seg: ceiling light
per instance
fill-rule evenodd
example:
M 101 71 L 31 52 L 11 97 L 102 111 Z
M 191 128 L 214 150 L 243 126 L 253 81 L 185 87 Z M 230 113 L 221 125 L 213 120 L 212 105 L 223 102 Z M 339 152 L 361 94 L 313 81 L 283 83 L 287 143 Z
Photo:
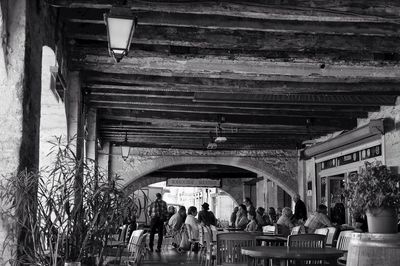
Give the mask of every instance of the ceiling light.
M 106 25 L 107 29 L 108 43 L 110 56 L 114 57 L 117 63 L 126 55 L 128 54 L 135 29 L 137 25 L 137 18 L 133 16 L 132 11 L 128 8 L 113 7 L 109 13 L 104 14 L 104 18 Z
M 124 141 L 121 145 L 121 154 L 124 161 L 127 161 L 128 157 L 129 159 L 130 152 L 130 148 L 127 137 L 127 131 L 125 135 L 125 139 Z

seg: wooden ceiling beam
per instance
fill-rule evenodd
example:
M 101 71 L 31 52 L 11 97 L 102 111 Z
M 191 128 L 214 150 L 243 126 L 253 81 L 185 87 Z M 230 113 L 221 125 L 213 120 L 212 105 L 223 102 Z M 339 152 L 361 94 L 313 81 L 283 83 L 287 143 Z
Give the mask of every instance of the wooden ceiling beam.
M 284 142 L 278 142 L 274 141 L 269 143 L 261 143 L 253 145 L 239 144 L 230 144 L 220 145 L 216 150 L 260 150 L 281 149 L 294 149 L 298 148 L 299 144 L 298 142 L 292 142 L 294 143 L 288 141 Z M 148 142 L 130 142 L 129 146 L 133 147 L 144 148 L 156 148 L 179 149 L 185 149 L 185 150 L 189 149 L 196 150 L 206 150 L 207 143 L 192 143 L 157 143 L 153 141 Z M 107 141 L 113 141 L 113 139 L 104 139 Z
M 188 27 L 222 29 L 237 29 L 259 31 L 271 31 L 271 30 L 299 32 L 326 33 L 324 32 L 335 33 L 364 35 L 362 34 L 385 36 L 395 35 L 399 35 L 398 23 L 391 23 L 390 20 L 383 20 L 379 21 L 374 18 L 353 18 L 349 20 L 320 20 L 321 16 L 307 16 L 307 19 L 300 15 L 296 20 L 294 16 L 287 17 L 267 16 L 262 17 L 236 16 L 228 13 L 222 14 L 215 13 L 207 14 L 199 14 L 188 10 L 184 13 L 180 12 L 156 11 L 141 11 L 134 14 L 138 19 L 138 26 L 146 25 L 157 26 L 165 26 Z M 104 13 L 108 12 L 108 9 L 61 9 L 61 16 L 69 22 L 95 24 L 104 24 Z
M 257 50 L 294 51 L 335 49 L 341 51 L 359 51 L 380 52 L 400 52 L 400 48 L 397 44 L 399 43 L 400 37 L 396 36 L 376 36 L 334 33 L 297 32 L 281 30 L 273 30 L 264 32 L 238 29 L 202 29 L 191 27 L 158 26 L 142 25 L 135 32 L 133 43 L 158 45 L 162 44 L 166 45 L 185 46 L 206 48 Z M 106 42 L 107 40 L 105 25 L 96 24 L 74 23 L 67 23 L 66 28 L 66 37 L 74 39 L 81 39 L 102 41 Z
M 388 0 L 383 2 L 380 0 L 343 0 L 339 2 L 332 2 L 321 0 L 268 1 L 262 0 L 243 1 L 237 3 L 230 1 L 200 1 L 187 1 L 183 2 L 169 1 L 150 1 L 130 0 L 126 2 L 126 6 L 138 11 L 163 11 L 181 13 L 214 14 L 238 16 L 261 17 L 280 17 L 285 16 L 289 18 L 293 17 L 312 18 L 316 16 L 325 17 L 330 20 L 337 20 L 341 18 L 344 20 L 361 20 L 360 15 L 385 16 L 389 16 L 398 17 L 400 13 L 400 6 L 398 1 L 394 0 Z M 58 7 L 77 8 L 91 8 L 108 9 L 113 6 L 122 4 L 121 0 L 115 0 L 111 1 L 107 0 L 46 0 L 50 5 Z M 379 20 L 379 16 L 375 19 Z
M 157 118 L 148 118 L 140 117 L 122 116 L 106 114 L 101 114 L 99 111 L 99 119 L 104 123 L 122 127 L 127 126 L 153 126 L 161 128 L 186 128 L 193 129 L 205 127 L 215 129 L 217 123 L 212 121 L 186 120 L 176 120 L 167 118 L 163 119 Z M 228 121 L 223 123 L 223 128 L 234 131 L 243 129 L 257 131 L 266 131 L 266 133 L 273 133 L 280 132 L 284 134 L 286 132 L 292 132 L 289 134 L 294 134 L 298 133 L 307 132 L 307 128 L 303 125 L 284 125 L 262 124 L 253 124 L 245 122 L 241 123 L 233 123 Z M 309 132 L 317 134 L 325 134 L 337 130 L 337 128 L 317 125 L 311 125 L 309 128 Z
M 213 110 L 214 108 L 224 110 L 237 110 L 253 112 L 254 111 L 275 111 L 282 110 L 303 112 L 301 111 L 320 112 L 322 113 L 327 112 L 356 113 L 361 114 L 367 112 L 379 111 L 380 107 L 376 105 L 367 106 L 347 105 L 346 106 L 340 105 L 328 105 L 324 104 L 311 106 L 307 104 L 303 105 L 283 104 L 257 103 L 247 104 L 246 102 L 236 103 L 221 103 L 213 104 L 212 102 L 204 103 L 199 103 L 188 101 L 184 104 L 182 99 L 178 102 L 174 101 L 167 102 L 154 100 L 148 102 L 142 101 L 135 102 L 117 101 L 111 98 L 107 99 L 105 95 L 104 98 L 94 100 L 96 99 L 89 98 L 89 105 L 93 107 L 102 108 L 118 108 L 122 109 L 137 108 L 141 106 L 146 107 L 172 108 L 175 106 L 181 108 L 197 108 L 201 110 Z
M 358 106 L 369 106 L 394 105 L 396 101 L 396 96 L 390 95 L 352 95 L 340 94 L 336 95 L 310 94 L 309 95 L 301 94 L 288 95 L 282 94 L 250 94 L 228 93 L 216 93 L 209 92 L 205 93 L 195 93 L 194 96 L 162 95 L 153 94 L 149 93 L 145 95 L 141 94 L 116 94 L 112 93 L 96 94 L 91 94 L 88 99 L 92 101 L 111 101 L 124 103 L 128 104 L 133 103 L 139 104 L 143 103 L 164 104 L 174 103 L 176 104 L 189 105 L 201 102 L 219 104 L 217 103 L 250 104 L 261 104 L 265 105 L 270 104 L 275 105 L 282 104 L 287 105 L 291 104 L 296 105 L 315 105 Z
M 300 82 L 323 82 L 327 78 L 335 82 L 340 82 L 351 79 L 355 82 L 361 81 L 372 80 L 376 82 L 379 79 L 384 82 L 399 82 L 400 71 L 400 67 L 382 67 L 382 69 L 371 67 L 360 68 L 343 66 L 341 72 L 339 66 L 332 67 L 332 69 L 325 71 L 318 66 L 307 66 L 307 64 L 287 64 L 287 66 L 280 65 L 272 66 L 256 64 L 252 67 L 250 61 L 242 65 L 239 61 L 228 64 L 222 64 L 211 67 L 209 73 L 207 73 L 207 67 L 195 66 L 190 66 L 184 62 L 178 62 L 170 64 L 155 59 L 150 61 L 144 60 L 134 60 L 137 62 L 127 62 L 117 65 L 112 62 L 113 58 L 109 58 L 104 62 L 100 61 L 96 62 L 76 62 L 73 66 L 74 70 L 93 71 L 108 73 L 133 74 L 144 75 L 173 76 L 192 78 L 209 79 L 217 78 L 219 79 L 248 80 L 252 79 L 255 81 L 277 81 Z M 239 65 L 229 70 L 229 65 L 234 66 L 236 62 Z M 399 92 L 399 88 L 392 88 L 394 92 Z M 255 66 L 259 66 L 258 70 Z
M 250 94 L 230 93 L 205 93 L 199 92 L 195 93 L 194 100 L 196 102 L 211 102 L 215 103 L 222 102 L 243 102 L 254 103 L 259 102 L 276 104 L 279 103 L 303 104 L 314 105 L 326 104 L 343 105 L 394 105 L 397 97 L 392 95 L 344 95 L 346 94 L 336 95 L 310 94 L 306 95 L 305 94 L 287 95 Z
M 400 80 L 394 79 L 390 80 L 371 77 L 362 79 L 348 79 L 340 81 L 334 81 L 334 78 L 325 77 L 325 80 L 321 79 L 313 81 L 302 79 L 302 81 L 264 80 L 237 80 L 218 78 L 205 78 L 170 76 L 142 75 L 124 74 L 115 73 L 115 74 L 96 72 L 84 72 L 82 77 L 85 77 L 85 87 L 94 92 L 110 91 L 123 92 L 127 93 L 131 91 L 136 92 L 140 90 L 146 92 L 153 91 L 200 92 L 218 92 L 275 94 L 320 93 L 328 94 L 335 93 L 384 94 L 398 93 L 400 86 Z
M 282 125 L 306 125 L 310 119 L 312 119 L 312 124 L 322 126 L 331 127 L 339 129 L 353 129 L 356 125 L 356 120 L 354 119 L 343 118 L 337 119 L 309 118 L 295 117 L 269 116 L 240 115 L 233 115 L 227 114 L 224 115 L 225 121 L 232 123 L 236 123 Z M 221 121 L 221 115 L 211 114 L 197 114 L 181 112 L 147 111 L 133 111 L 121 109 L 98 109 L 100 116 L 107 115 L 132 118 L 133 120 L 137 117 L 163 119 L 196 121 L 205 121 L 217 123 Z
M 108 103 L 92 101 L 91 106 L 98 108 L 104 108 L 121 109 L 133 111 L 148 111 L 171 112 L 178 112 L 196 114 L 224 115 L 228 114 L 233 115 L 242 115 L 265 116 L 279 116 L 304 117 L 308 118 L 312 117 L 329 118 L 366 118 L 369 114 L 366 112 L 346 112 L 318 111 L 308 110 L 306 109 L 293 111 L 284 109 L 255 109 L 238 107 L 232 108 L 218 107 L 218 104 L 214 107 L 206 106 L 205 107 L 190 105 L 180 105 L 174 104 L 171 100 L 171 103 L 167 105 L 157 104 L 143 104 L 137 103 L 133 104 L 129 103 L 120 103 L 116 102 L 112 103 Z

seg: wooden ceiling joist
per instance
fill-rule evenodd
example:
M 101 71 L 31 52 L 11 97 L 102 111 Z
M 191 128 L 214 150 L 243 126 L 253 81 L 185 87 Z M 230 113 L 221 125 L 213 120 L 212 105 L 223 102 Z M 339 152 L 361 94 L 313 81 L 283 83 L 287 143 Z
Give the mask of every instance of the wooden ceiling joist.
M 85 101 L 89 108 L 97 109 L 99 137 L 117 144 L 124 141 L 126 132 L 130 146 L 156 148 L 205 149 L 219 122 L 229 142 L 219 145 L 217 149 L 295 149 L 305 140 L 341 130 L 353 129 L 357 124 L 357 118 L 366 118 L 369 112 L 379 111 L 381 106 L 394 105 L 400 93 L 400 5 L 397 0 L 347 0 L 337 1 L 315 0 L 190 1 L 154 0 L 46 0 L 58 10 L 60 19 L 59 27 L 66 39 L 69 70 L 81 71 Z M 138 19 L 138 25 L 133 38 L 130 52 L 118 64 L 109 56 L 106 31 L 103 15 L 115 5 L 126 5 Z
M 309 49 L 359 51 L 367 50 L 372 53 L 375 52 L 400 52 L 400 47 L 396 46 L 400 39 L 400 36 L 372 35 L 363 35 L 332 33 L 328 32 L 322 33 L 282 31 L 283 30 L 256 31 L 237 29 L 220 29 L 210 28 L 202 29 L 193 27 L 159 26 L 142 25 L 135 30 L 134 43 L 153 45 L 165 45 L 186 46 L 204 48 L 255 50 L 276 50 L 301 51 Z M 74 39 L 93 40 L 107 42 L 106 26 L 98 24 L 74 23 L 67 23 L 66 30 L 67 37 Z

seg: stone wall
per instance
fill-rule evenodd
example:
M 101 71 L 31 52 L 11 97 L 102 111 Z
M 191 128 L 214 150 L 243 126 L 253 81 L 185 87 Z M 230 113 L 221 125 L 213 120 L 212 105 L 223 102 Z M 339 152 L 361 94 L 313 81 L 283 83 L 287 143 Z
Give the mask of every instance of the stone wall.
M 183 150 L 154 149 L 136 148 L 131 148 L 131 155 L 125 163 L 121 156 L 119 147 L 113 146 L 110 151 L 111 155 L 111 173 L 119 175 L 122 179 L 123 186 L 127 186 L 140 178 L 152 172 L 169 166 L 189 164 L 215 164 L 235 166 L 254 172 L 259 176 L 272 180 L 291 195 L 297 192 L 297 151 L 272 150 L 260 151 L 205 151 Z M 240 202 L 241 202 L 243 188 L 240 185 Z
M 0 126 L 1 130 L 0 147 L 0 176 L 2 176 L 17 171 L 19 167 L 20 151 L 22 141 L 23 115 L 24 75 L 25 45 L 26 36 L 25 27 L 26 20 L 25 16 L 26 6 L 25 1 L 19 0 L 13 1 L 1 1 L 1 9 L 2 19 L 0 19 L 0 29 L 2 29 L 2 34 L 0 34 L 0 56 L 3 57 L 0 74 L 0 89 L 1 93 L 0 102 Z M 3 247 L 3 241 L 6 237 L 9 224 L 5 224 L 7 221 L 0 220 L 0 246 Z M 4 265 L 4 261 L 10 258 L 12 250 L 8 248 L 0 259 L 0 265 Z
M 397 97 L 396 106 L 382 106 L 380 112 L 370 112 L 367 119 L 358 119 L 358 125 L 359 127 L 368 123 L 373 119 L 379 119 L 384 118 L 384 132 L 385 130 L 384 139 L 384 150 L 385 162 L 388 166 L 392 166 L 400 168 L 400 97 Z

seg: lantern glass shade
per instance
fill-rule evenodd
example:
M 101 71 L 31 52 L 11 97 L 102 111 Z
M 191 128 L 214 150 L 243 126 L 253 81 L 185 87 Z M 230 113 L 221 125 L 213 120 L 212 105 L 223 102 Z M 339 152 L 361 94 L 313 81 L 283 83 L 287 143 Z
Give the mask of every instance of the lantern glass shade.
M 125 161 L 129 158 L 130 152 L 130 146 L 121 146 L 121 154 L 124 161 Z
M 111 56 L 113 56 L 116 60 L 118 62 L 129 52 L 130 46 L 135 29 L 136 25 L 136 21 L 134 17 L 130 13 L 130 9 L 113 8 L 109 13 L 104 15 L 107 28 L 109 51 Z

